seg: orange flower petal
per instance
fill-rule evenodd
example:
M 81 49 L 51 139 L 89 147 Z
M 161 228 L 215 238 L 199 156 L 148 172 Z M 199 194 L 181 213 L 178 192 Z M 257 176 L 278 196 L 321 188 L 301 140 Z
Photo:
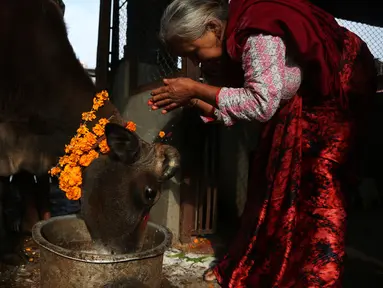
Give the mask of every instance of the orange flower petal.
M 105 118 L 101 118 L 98 123 L 99 124 L 102 126 L 104 126 L 108 123 L 110 123 L 108 122 L 110 121 Z
M 85 134 L 89 131 L 87 127 L 85 126 L 87 125 L 81 124 L 77 131 L 77 133 L 81 135 Z
M 66 193 L 66 197 L 70 200 L 78 200 L 81 196 L 81 189 L 78 187 L 71 187 L 71 189 Z
M 96 115 L 95 115 L 94 111 L 90 111 L 92 112 L 86 112 L 82 113 L 82 120 L 87 121 L 91 121 L 95 119 L 96 119 Z
M 108 147 L 107 143 L 106 139 L 105 139 L 101 141 L 99 145 L 100 152 L 104 154 L 110 151 L 109 146 Z
M 60 174 L 61 170 L 59 167 L 55 167 L 50 170 L 50 174 L 51 176 L 55 176 L 59 174 Z
M 128 121 L 126 126 L 126 130 L 127 129 L 132 132 L 135 132 L 136 130 L 136 124 L 134 122 L 130 121 Z
M 100 137 L 104 134 L 104 126 L 103 128 L 100 124 L 96 124 L 92 129 L 92 130 L 94 133 L 95 134 Z

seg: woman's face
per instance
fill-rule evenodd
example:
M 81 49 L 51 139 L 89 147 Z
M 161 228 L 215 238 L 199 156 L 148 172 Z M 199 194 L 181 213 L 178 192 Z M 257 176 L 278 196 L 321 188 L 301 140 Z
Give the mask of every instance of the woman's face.
M 190 59 L 197 66 L 199 63 L 214 59 L 221 57 L 223 48 L 222 43 L 224 27 L 223 23 L 219 22 L 215 22 L 210 24 L 207 28 L 203 36 L 194 41 L 180 41 L 174 45 L 177 51 L 175 51 L 179 56 L 186 57 Z

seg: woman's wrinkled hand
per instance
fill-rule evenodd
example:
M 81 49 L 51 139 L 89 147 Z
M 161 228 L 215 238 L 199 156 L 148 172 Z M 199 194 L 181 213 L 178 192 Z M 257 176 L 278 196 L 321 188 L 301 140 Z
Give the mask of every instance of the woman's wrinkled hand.
M 148 104 L 154 110 L 161 108 L 163 109 L 162 112 L 164 114 L 170 111 L 183 106 L 188 105 L 191 99 L 195 97 L 195 86 L 196 82 L 191 79 L 187 78 L 176 78 L 172 79 L 163 79 L 164 86 L 154 90 L 151 93 L 152 97 L 149 99 Z

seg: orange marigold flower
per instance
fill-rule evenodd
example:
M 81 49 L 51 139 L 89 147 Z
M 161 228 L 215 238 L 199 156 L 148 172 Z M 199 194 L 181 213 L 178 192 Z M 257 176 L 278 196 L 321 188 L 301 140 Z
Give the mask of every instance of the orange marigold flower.
M 85 138 L 87 142 L 93 145 L 97 142 L 97 138 L 96 135 L 95 135 L 92 133 L 88 133 L 84 135 L 84 140 Z
M 99 155 L 100 154 L 93 150 L 92 150 L 87 154 L 82 155 L 79 161 L 79 163 L 80 165 L 85 167 L 89 166 L 94 159 L 98 158 Z
M 80 149 L 75 149 L 73 152 L 73 154 L 79 157 L 80 156 L 84 154 L 84 152 Z M 89 149 L 85 149 L 83 150 L 87 150 Z
M 67 154 L 72 152 L 75 148 L 80 140 L 81 138 L 78 136 L 76 136 L 72 138 L 69 144 L 65 146 L 65 153 L 67 153 Z
M 92 149 L 93 147 L 97 142 L 97 136 L 92 133 L 89 133 L 85 135 L 84 140 L 86 142 L 81 143 L 85 145 L 85 143 L 88 144 L 86 145 L 87 149 Z M 83 151 L 86 152 L 88 151 Z
M 86 125 L 82 124 L 81 124 L 79 128 L 77 129 L 77 133 L 81 135 L 83 135 L 87 133 L 88 131 L 89 133 L 89 131 Z
M 104 105 L 104 101 L 102 101 L 102 100 L 98 98 L 94 98 L 93 101 L 93 105 L 92 110 L 97 111 L 98 111 L 98 109 Z
M 66 197 L 70 200 L 78 200 L 81 196 L 81 188 L 77 186 L 75 186 L 68 189 L 68 191 L 66 193 Z
M 67 165 L 72 166 L 76 166 L 79 159 L 79 155 L 73 154 L 69 154 L 71 155 L 65 155 L 59 159 L 59 166 L 63 167 Z
M 61 171 L 62 170 L 58 167 L 55 167 L 50 170 L 50 175 L 53 176 L 57 176 Z
M 97 136 L 90 132 L 88 132 L 80 138 L 79 139 L 78 144 L 76 144 L 75 148 L 72 152 L 78 155 L 81 155 L 85 153 L 90 151 L 97 142 Z
M 101 118 L 98 122 L 98 124 L 101 124 L 99 125 L 104 126 L 109 123 L 109 120 L 105 118 Z
M 109 96 L 108 92 L 104 90 L 105 91 L 101 91 L 101 92 L 96 94 L 96 99 L 98 99 L 104 102 L 104 101 L 109 100 Z
M 69 160 L 69 156 L 65 155 L 65 156 L 59 158 L 59 165 L 62 167 L 66 165 L 70 162 Z
M 134 122 L 130 121 L 128 123 L 127 121 L 126 129 L 127 129 L 132 132 L 135 132 L 136 130 L 136 124 Z
M 81 168 L 78 166 L 74 167 L 66 167 L 64 168 L 64 172 L 67 172 L 72 174 L 73 175 L 81 175 Z
M 104 134 L 104 126 L 103 128 L 100 124 L 96 124 L 93 128 L 92 130 L 94 133 L 96 135 L 100 137 L 101 136 Z
M 63 180 L 63 182 L 67 183 L 67 185 L 72 186 L 81 185 L 82 183 L 82 171 L 80 166 L 75 166 L 73 167 L 68 165 L 66 166 L 65 166 L 60 176 L 60 181 Z
M 96 115 L 95 115 L 94 111 L 89 111 L 91 112 L 86 112 L 82 113 L 82 120 L 87 121 L 91 121 L 95 119 L 96 119 Z
M 164 131 L 160 131 L 159 134 L 160 139 L 161 138 L 165 137 L 165 132 Z
M 70 153 L 71 151 L 72 146 L 68 145 L 65 145 L 65 150 L 64 148 L 65 153 Z
M 79 160 L 80 156 L 76 154 L 70 154 L 69 157 L 69 161 L 71 165 L 72 163 L 72 167 L 74 165 L 77 165 L 77 163 Z
M 97 138 L 103 136 L 105 133 L 105 125 L 110 122 L 105 118 L 101 118 L 95 126 L 90 130 L 84 123 L 80 125 L 75 136 L 71 140 L 69 144 L 65 146 L 65 151 L 66 155 L 60 158 L 58 166 L 53 168 L 49 171 L 52 176 L 54 175 L 59 178 L 59 186 L 61 190 L 65 192 L 68 199 L 75 200 L 79 199 L 81 196 L 82 174 L 82 167 L 86 167 L 90 165 L 92 161 L 98 157 L 100 154 L 93 149 L 97 143 Z M 82 113 L 82 120 L 86 122 L 96 120 L 96 111 L 106 103 L 104 102 L 109 100 L 109 95 L 107 91 L 102 91 L 94 96 L 92 109 L 91 111 Z M 98 145 L 101 153 L 106 153 L 110 150 L 105 139 Z M 126 128 L 132 131 L 136 131 L 136 124 L 130 121 L 127 124 Z
M 76 135 L 76 136 L 72 138 L 69 144 L 69 146 L 76 146 L 79 141 L 80 141 L 81 137 L 80 137 Z
M 100 151 L 100 152 L 104 154 L 110 151 L 109 146 L 107 144 L 107 140 L 105 139 L 101 141 L 99 145 Z
M 66 192 L 70 188 L 68 182 L 67 176 L 63 171 L 60 175 L 59 180 L 59 187 L 62 191 Z

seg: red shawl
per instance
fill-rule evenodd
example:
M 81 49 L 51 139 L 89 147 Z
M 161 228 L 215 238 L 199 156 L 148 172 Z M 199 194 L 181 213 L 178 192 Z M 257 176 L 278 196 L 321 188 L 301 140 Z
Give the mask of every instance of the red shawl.
M 252 34 L 262 33 L 283 38 L 290 55 L 294 55 L 296 62 L 302 67 L 304 75 L 304 84 L 308 85 L 312 93 L 316 91 L 322 96 L 341 94 L 339 75 L 340 64 L 344 35 L 344 29 L 338 25 L 334 17 L 305 0 L 232 0 L 229 7 L 229 18 L 226 37 L 228 53 L 233 60 L 240 61 L 244 44 L 248 36 Z

